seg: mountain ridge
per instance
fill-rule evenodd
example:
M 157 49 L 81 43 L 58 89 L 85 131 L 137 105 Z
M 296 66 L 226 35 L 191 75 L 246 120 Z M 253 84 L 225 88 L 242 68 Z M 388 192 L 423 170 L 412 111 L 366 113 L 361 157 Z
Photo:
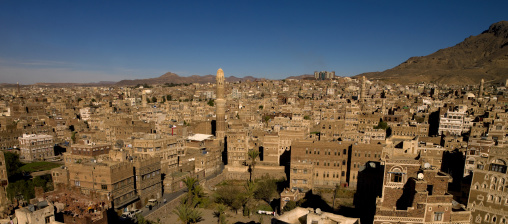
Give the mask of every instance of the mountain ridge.
M 423 82 L 441 84 L 465 84 L 474 85 L 479 83 L 482 78 L 487 82 L 504 82 L 508 77 L 508 21 L 501 21 L 491 25 L 488 29 L 476 36 L 471 36 L 452 47 L 444 48 L 426 56 L 411 57 L 397 66 L 393 68 L 380 72 L 372 72 L 364 73 L 354 76 L 356 78 L 364 76 L 369 79 L 405 84 Z

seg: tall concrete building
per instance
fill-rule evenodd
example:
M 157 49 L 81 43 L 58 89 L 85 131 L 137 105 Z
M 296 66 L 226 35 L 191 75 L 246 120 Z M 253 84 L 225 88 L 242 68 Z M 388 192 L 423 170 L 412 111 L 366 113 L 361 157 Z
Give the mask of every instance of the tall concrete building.
M 320 71 L 322 72 L 315 71 L 314 74 L 315 79 L 320 80 L 324 80 L 331 79 L 335 78 L 335 71 L 330 72 L 326 71 Z
M 225 136 L 226 125 L 225 122 L 225 109 L 226 101 L 224 98 L 224 90 L 225 82 L 224 73 L 223 71 L 220 67 L 217 72 L 216 81 L 217 81 L 217 85 L 216 106 L 216 138 L 220 140 L 223 140 Z

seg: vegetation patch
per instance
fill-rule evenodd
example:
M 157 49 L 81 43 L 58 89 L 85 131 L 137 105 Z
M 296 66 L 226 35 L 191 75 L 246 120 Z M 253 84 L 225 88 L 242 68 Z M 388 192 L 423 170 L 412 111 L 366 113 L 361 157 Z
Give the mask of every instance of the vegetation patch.
M 20 171 L 25 172 L 33 172 L 49 170 L 58 167 L 62 165 L 60 164 L 49 162 L 32 162 L 34 163 L 29 163 L 24 165 L 20 167 Z

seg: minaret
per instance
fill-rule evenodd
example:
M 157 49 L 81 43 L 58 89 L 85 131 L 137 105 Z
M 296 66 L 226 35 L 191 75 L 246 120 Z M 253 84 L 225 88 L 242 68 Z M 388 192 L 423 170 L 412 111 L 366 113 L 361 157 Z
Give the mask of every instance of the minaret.
M 147 105 L 147 99 L 146 101 L 147 97 L 146 99 L 146 93 L 143 89 L 142 94 L 142 107 L 146 107 Z
M 217 84 L 217 90 L 215 104 L 216 102 L 216 138 L 222 141 L 225 137 L 226 126 L 225 121 L 225 107 L 226 101 L 224 98 L 224 88 L 225 82 L 224 73 L 223 71 L 220 67 L 217 72 L 216 80 Z
M 17 96 L 20 96 L 20 86 L 18 81 L 17 84 Z
M 484 87 L 484 79 L 481 79 L 479 92 L 479 96 L 477 97 L 483 97 Z
M 360 100 L 362 101 L 366 99 L 366 94 L 367 96 L 366 91 L 367 91 L 366 88 L 366 80 L 365 76 L 362 76 L 361 83 L 360 96 Z

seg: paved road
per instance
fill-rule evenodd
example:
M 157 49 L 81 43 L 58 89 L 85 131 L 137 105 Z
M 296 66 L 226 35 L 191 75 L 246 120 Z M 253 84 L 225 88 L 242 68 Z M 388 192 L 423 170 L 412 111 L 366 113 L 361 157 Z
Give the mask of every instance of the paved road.
M 181 195 L 187 192 L 187 188 L 185 187 L 175 192 L 169 193 L 164 193 L 162 197 L 158 200 L 158 204 L 156 206 L 152 207 L 152 211 L 147 208 L 146 207 L 142 208 L 142 212 L 141 214 L 146 217 L 146 216 L 160 208 L 164 203 L 163 202 L 165 198 L 167 203 L 175 199 Z M 214 174 L 207 177 L 206 176 L 206 180 L 209 180 L 217 176 L 223 172 L 224 168 L 223 164 L 220 168 L 220 171 Z
M 169 193 L 165 193 L 162 198 L 158 200 L 158 204 L 156 206 L 152 207 L 152 210 L 147 209 L 149 208 L 144 207 L 141 214 L 146 217 L 148 215 L 161 207 L 164 203 L 163 202 L 165 198 L 167 202 L 169 202 L 175 199 L 186 192 L 187 192 L 187 188 L 184 188 L 180 190 L 175 192 Z

